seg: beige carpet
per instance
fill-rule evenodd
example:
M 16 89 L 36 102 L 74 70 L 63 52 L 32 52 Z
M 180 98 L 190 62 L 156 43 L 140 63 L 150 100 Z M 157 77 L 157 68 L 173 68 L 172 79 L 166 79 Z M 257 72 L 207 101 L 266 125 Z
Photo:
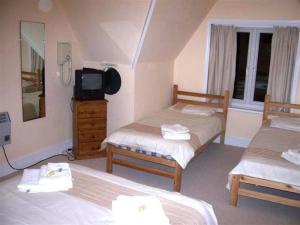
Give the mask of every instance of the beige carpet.
M 181 193 L 194 198 L 204 200 L 210 203 L 214 208 L 219 224 L 234 225 L 241 224 L 246 225 L 250 224 L 265 225 L 271 225 L 300 224 L 300 208 L 285 206 L 278 204 L 242 197 L 239 198 L 238 207 L 233 207 L 228 204 L 229 193 L 225 187 L 228 173 L 238 162 L 243 151 L 242 149 L 230 146 L 223 146 L 216 144 L 211 144 L 204 153 L 194 160 L 189 165 L 183 172 L 182 189 Z M 171 190 L 172 184 L 170 179 L 153 175 L 118 166 L 114 166 L 114 174 L 120 176 L 124 177 L 137 182 L 164 189 Z M 100 159 L 73 161 L 76 163 L 99 170 L 105 171 L 105 159 Z M 65 161 L 64 157 L 57 157 L 51 161 Z

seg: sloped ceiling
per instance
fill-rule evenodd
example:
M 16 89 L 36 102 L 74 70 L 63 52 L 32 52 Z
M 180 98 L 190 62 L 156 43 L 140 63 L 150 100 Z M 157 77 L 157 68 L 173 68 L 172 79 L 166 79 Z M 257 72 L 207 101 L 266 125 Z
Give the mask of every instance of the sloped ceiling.
M 207 14 L 216 1 L 217 0 L 157 0 L 157 1 L 145 39 L 139 60 L 140 62 L 149 61 L 165 61 L 174 60 L 180 52 Z
M 60 0 L 62 7 L 80 43 L 84 59 L 88 61 L 93 61 L 115 63 L 132 64 L 142 33 L 151 1 L 149 0 Z M 199 25 L 206 16 L 216 0 L 157 0 L 140 53 L 139 62 L 152 61 L 167 61 L 175 59 Z
M 150 0 L 67 0 L 60 0 L 62 6 L 73 29 L 76 36 L 80 43 L 84 59 L 88 61 L 92 61 L 107 62 L 129 64 L 132 62 L 142 31 L 145 20 L 150 4 Z

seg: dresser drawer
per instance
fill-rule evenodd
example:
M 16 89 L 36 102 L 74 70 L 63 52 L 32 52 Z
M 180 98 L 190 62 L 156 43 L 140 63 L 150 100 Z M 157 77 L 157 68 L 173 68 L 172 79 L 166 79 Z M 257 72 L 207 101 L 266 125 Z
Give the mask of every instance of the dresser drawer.
M 79 131 L 86 130 L 95 129 L 102 130 L 106 130 L 106 119 L 104 118 L 88 118 L 86 119 L 79 119 L 78 122 L 78 127 Z
M 99 117 L 104 118 L 106 117 L 106 109 L 105 105 L 97 104 L 99 105 L 94 104 L 90 105 L 83 105 L 85 104 L 78 106 L 78 118 L 95 118 Z
M 87 142 L 96 141 L 101 142 L 105 139 L 106 135 L 106 131 L 104 130 L 95 130 L 91 131 L 83 131 L 85 132 L 79 131 L 78 136 L 79 142 Z
M 78 148 L 80 153 L 86 153 L 90 152 L 91 153 L 95 152 L 100 151 L 101 141 L 95 141 L 97 142 L 93 142 L 81 143 L 79 144 L 79 148 Z
M 73 127 L 74 135 L 73 133 L 74 145 L 74 151 L 76 159 L 84 159 L 100 157 L 105 157 L 105 151 L 100 151 L 101 142 L 106 138 L 107 104 L 107 100 L 86 100 L 82 101 L 73 99 Z

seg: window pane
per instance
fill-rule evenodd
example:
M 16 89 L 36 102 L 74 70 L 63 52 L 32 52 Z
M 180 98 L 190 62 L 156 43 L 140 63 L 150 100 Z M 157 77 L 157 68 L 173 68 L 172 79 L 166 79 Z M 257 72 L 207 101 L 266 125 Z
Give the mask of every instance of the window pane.
M 233 98 L 242 100 L 244 99 L 245 81 L 246 76 L 247 60 L 248 53 L 249 39 L 250 33 L 248 32 L 237 32 L 237 45 L 236 66 L 236 71 L 235 82 L 234 87 Z
M 261 33 L 260 36 L 259 45 L 259 49 L 257 65 L 256 80 L 255 84 L 254 97 L 254 101 L 258 101 L 262 102 L 264 101 L 264 97 L 267 91 L 269 72 L 270 63 L 271 51 L 272 33 Z

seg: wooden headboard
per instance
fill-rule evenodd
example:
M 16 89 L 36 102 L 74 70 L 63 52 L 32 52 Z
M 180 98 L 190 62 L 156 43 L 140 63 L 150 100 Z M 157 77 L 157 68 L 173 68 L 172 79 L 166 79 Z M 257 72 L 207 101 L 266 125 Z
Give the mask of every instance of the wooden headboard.
M 178 90 L 178 85 L 174 85 L 173 88 L 173 104 L 180 103 L 178 102 L 189 104 L 200 105 L 205 107 L 209 107 L 221 109 L 224 114 L 225 120 L 226 121 L 228 111 L 229 103 L 229 91 L 225 91 L 223 95 L 214 95 L 210 94 L 202 93 L 191 92 Z M 179 96 L 187 96 L 198 97 L 206 100 L 207 99 L 211 101 L 195 100 L 190 100 L 179 98 Z M 212 100 L 218 100 L 217 103 L 213 103 Z
M 300 105 L 298 104 L 283 103 L 275 102 L 271 102 L 270 100 L 270 96 L 266 94 L 264 104 L 263 118 L 263 122 L 267 121 L 269 116 L 285 116 L 300 117 L 300 113 L 290 112 L 286 112 L 278 110 L 283 108 L 288 109 L 295 109 L 300 110 Z

